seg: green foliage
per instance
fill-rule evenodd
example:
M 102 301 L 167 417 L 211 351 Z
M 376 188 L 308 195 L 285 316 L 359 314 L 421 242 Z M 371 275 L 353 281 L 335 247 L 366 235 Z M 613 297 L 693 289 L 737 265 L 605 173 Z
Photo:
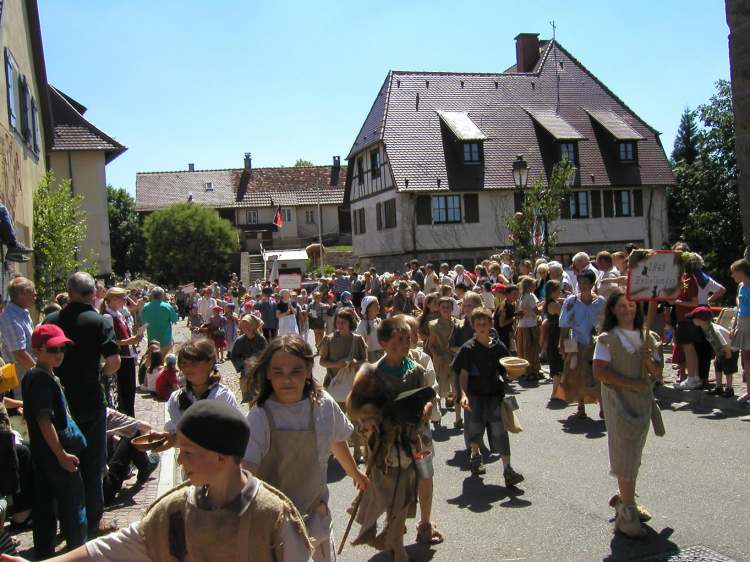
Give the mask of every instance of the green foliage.
M 700 123 L 695 135 L 696 155 L 693 161 L 683 158 L 674 162 L 676 187 L 667 191 L 669 207 L 673 208 L 670 220 L 676 221 L 670 225 L 673 234 L 673 240 L 679 238 L 688 243 L 692 251 L 698 252 L 704 258 L 707 271 L 725 285 L 730 292 L 733 285 L 729 273 L 729 264 L 743 255 L 744 247 L 742 236 L 739 199 L 737 188 L 738 171 L 735 154 L 734 116 L 731 103 L 731 91 L 729 82 L 721 80 L 716 83 L 717 91 L 706 104 L 699 106 L 696 113 Z
M 82 195 L 73 195 L 70 180 L 56 182 L 54 175 L 50 171 L 40 181 L 33 194 L 34 279 L 38 295 L 37 303 L 40 307 L 54 298 L 57 293 L 65 291 L 68 276 L 78 270 L 96 273 L 95 263 L 91 259 L 81 260 L 79 253 L 79 245 L 86 238 L 87 228 L 86 213 L 81 209 Z
M 237 232 L 229 221 L 222 219 L 215 210 L 190 203 L 180 203 L 155 212 L 148 216 L 144 223 L 144 232 L 147 254 L 147 264 L 153 279 L 161 283 L 173 286 L 183 283 L 193 281 L 200 283 L 224 277 L 228 274 L 230 262 L 230 254 L 237 251 L 239 247 Z
M 314 165 L 311 161 L 299 158 L 294 164 L 294 167 L 313 167 Z
M 698 149 L 697 144 L 698 128 L 696 120 L 696 112 L 686 108 L 682 114 L 674 144 L 672 155 L 672 162 L 677 163 L 684 161 L 690 163 L 694 162 L 697 156 Z
M 336 268 L 331 264 L 324 264 L 321 272 L 320 267 L 316 267 L 307 270 L 309 271 L 307 272 L 311 278 L 316 279 L 324 277 L 324 278 L 328 278 L 332 277 L 334 273 Z M 310 262 L 308 259 L 308 269 L 310 264 Z
M 506 222 L 514 248 L 515 256 L 519 259 L 530 259 L 541 255 L 545 250 L 543 242 L 541 247 L 536 244 L 532 236 L 535 224 L 540 225 L 547 220 L 547 246 L 550 253 L 555 246 L 558 232 L 552 223 L 560 218 L 560 209 L 562 202 L 567 200 L 570 192 L 569 183 L 570 179 L 575 172 L 574 168 L 566 159 L 562 162 L 554 165 L 547 185 L 543 180 L 541 176 L 524 190 L 524 198 L 521 211 L 507 217 Z
M 135 199 L 124 189 L 107 186 L 107 195 L 110 232 L 110 242 L 113 271 L 122 278 L 127 270 L 133 275 L 143 272 L 145 268 L 145 241 L 143 235 L 143 218 L 136 212 Z

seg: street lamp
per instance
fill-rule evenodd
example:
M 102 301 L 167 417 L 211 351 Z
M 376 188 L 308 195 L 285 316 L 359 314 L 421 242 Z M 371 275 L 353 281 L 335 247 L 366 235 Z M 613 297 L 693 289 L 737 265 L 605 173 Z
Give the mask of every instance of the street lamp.
M 519 190 L 526 188 L 528 179 L 528 165 L 522 155 L 517 155 L 517 159 L 513 163 L 512 170 L 513 168 L 513 175 L 515 187 Z

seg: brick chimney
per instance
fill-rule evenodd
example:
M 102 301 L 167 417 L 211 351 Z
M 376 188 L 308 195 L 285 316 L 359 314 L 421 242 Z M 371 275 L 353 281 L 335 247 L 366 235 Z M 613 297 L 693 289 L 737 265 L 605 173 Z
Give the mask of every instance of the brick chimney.
M 252 160 L 251 153 L 247 151 L 244 155 L 244 170 L 251 174 L 252 171 Z
M 526 72 L 531 72 L 534 68 L 539 59 L 540 54 L 538 34 L 532 33 L 520 33 L 515 37 L 516 45 L 517 72 L 521 73 Z
M 195 171 L 195 167 L 194 163 L 189 163 L 188 166 L 188 170 L 189 172 L 193 172 Z

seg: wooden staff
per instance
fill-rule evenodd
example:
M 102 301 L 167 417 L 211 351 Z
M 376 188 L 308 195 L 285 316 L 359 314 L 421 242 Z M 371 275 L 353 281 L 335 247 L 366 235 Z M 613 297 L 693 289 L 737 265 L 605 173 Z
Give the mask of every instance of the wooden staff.
M 360 490 L 352 507 L 352 512 L 347 526 L 339 547 L 337 554 L 341 555 L 345 544 L 352 527 L 355 518 L 358 512 L 365 490 Z M 377 446 L 369 455 L 366 470 L 366 474 L 369 479 L 371 471 L 382 442 L 382 435 Z

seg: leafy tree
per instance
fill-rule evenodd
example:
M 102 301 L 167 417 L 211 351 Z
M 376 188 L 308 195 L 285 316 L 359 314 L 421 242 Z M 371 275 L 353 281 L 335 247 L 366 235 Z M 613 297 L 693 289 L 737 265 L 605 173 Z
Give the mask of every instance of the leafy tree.
M 552 222 L 559 219 L 561 204 L 566 201 L 570 193 L 569 184 L 570 178 L 575 172 L 573 167 L 566 159 L 561 163 L 554 165 L 549 180 L 546 184 L 541 177 L 527 187 L 525 191 L 521 210 L 507 218 L 506 225 L 513 243 L 516 257 L 520 259 L 531 259 L 553 249 L 556 243 L 558 230 Z M 546 250 L 544 241 L 541 236 L 534 236 L 535 231 L 540 233 L 546 220 L 547 229 L 546 236 Z
M 239 245 L 237 233 L 230 222 L 220 217 L 216 210 L 189 203 L 180 203 L 155 212 L 148 216 L 144 223 L 144 233 L 146 244 L 147 264 L 153 278 L 158 281 L 172 286 L 189 281 L 203 282 L 226 276 L 229 270 L 230 254 L 238 250 Z
M 294 167 L 313 167 L 314 165 L 311 161 L 299 158 L 294 164 Z
M 34 279 L 38 295 L 37 303 L 40 307 L 54 298 L 56 294 L 65 290 L 68 276 L 79 269 L 96 274 L 96 262 L 90 258 L 82 260 L 79 254 L 79 245 L 86 238 L 87 230 L 86 213 L 81 209 L 82 195 L 72 194 L 70 179 L 58 183 L 51 171 L 40 180 L 33 195 Z
M 671 226 L 675 234 L 674 239 L 679 238 L 688 243 L 692 250 L 702 254 L 708 271 L 731 290 L 734 286 L 729 275 L 729 267 L 732 261 L 742 256 L 744 251 L 737 183 L 738 171 L 735 153 L 734 116 L 732 109 L 730 85 L 728 81 L 721 80 L 716 83 L 716 92 L 707 103 L 698 107 L 697 114 L 700 124 L 696 134 L 696 156 L 693 162 L 683 159 L 673 163 L 677 187 L 668 191 L 668 205 L 673 206 L 680 221 Z
M 115 188 L 110 185 L 107 189 L 108 211 L 110 231 L 110 241 L 113 271 L 122 278 L 127 270 L 134 274 L 142 273 L 145 269 L 145 241 L 143 235 L 143 223 L 142 218 L 136 211 L 135 200 L 125 189 Z

